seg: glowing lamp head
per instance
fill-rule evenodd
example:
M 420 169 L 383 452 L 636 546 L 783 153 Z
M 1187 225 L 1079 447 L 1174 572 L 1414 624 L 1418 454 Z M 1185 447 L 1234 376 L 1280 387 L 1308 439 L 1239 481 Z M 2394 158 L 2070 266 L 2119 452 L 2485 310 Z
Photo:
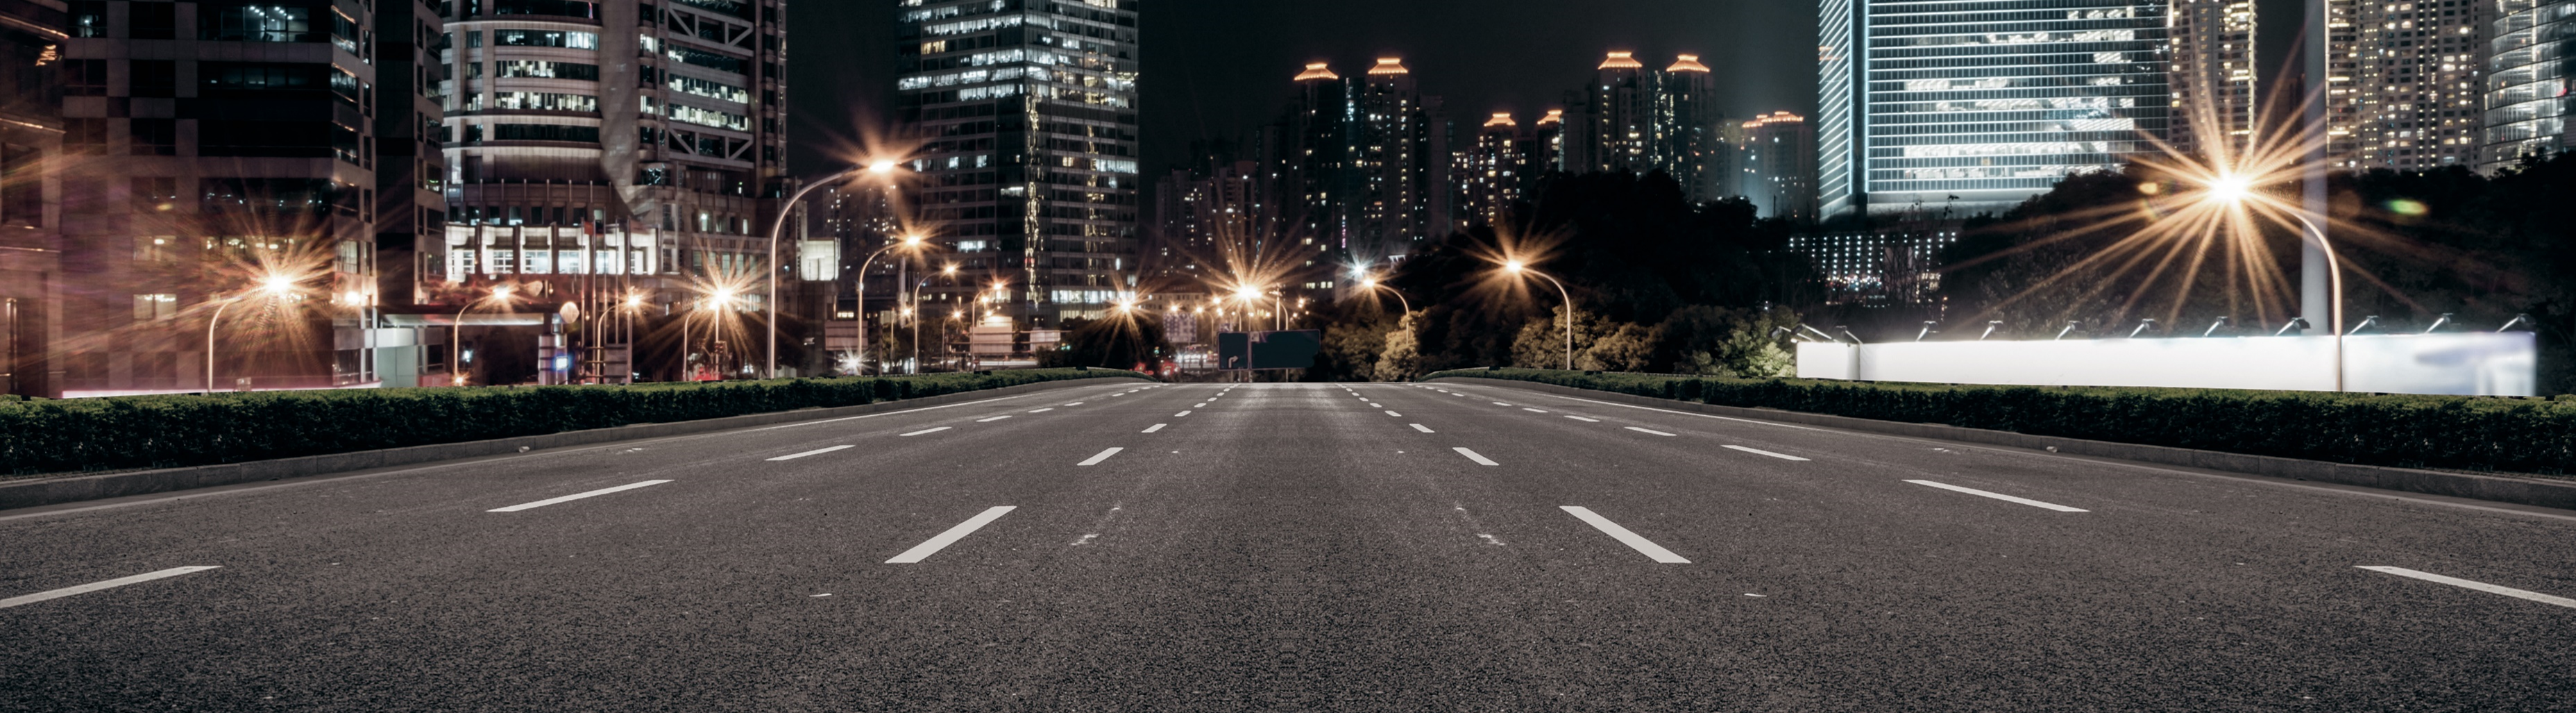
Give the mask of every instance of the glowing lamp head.
M 903 241 L 903 245 L 910 247 L 917 247 L 923 244 L 925 238 L 921 235 L 917 233 L 905 235 Z
M 294 291 L 295 282 L 292 278 L 281 275 L 274 275 L 263 278 L 260 290 L 272 296 L 283 296 Z
M 491 296 L 494 301 L 506 301 L 510 299 L 513 292 L 513 288 L 506 286 L 501 286 L 493 289 Z
M 955 276 L 959 270 L 959 266 L 951 264 L 953 265 L 948 265 L 943 268 L 943 274 Z
M 1246 286 L 1238 289 L 1236 292 L 1236 296 L 1247 301 L 1256 300 L 1260 298 L 1262 293 L 1258 288 Z
M 640 308 L 644 303 L 644 297 L 641 295 L 629 295 L 624 302 L 625 306 L 629 308 Z
M 2241 202 L 2251 195 L 2251 182 L 2240 176 L 2229 174 L 2223 174 L 2208 183 L 2209 196 L 2215 200 L 2231 203 Z
M 713 293 L 712 298 L 712 302 L 719 304 L 726 304 L 731 302 L 735 296 L 734 290 L 730 288 L 720 288 Z
M 1363 286 L 1374 289 L 1378 287 L 1380 284 L 1378 280 L 1374 278 L 1363 278 L 1362 281 Z
M 1505 271 L 1509 273 L 1516 274 L 1523 272 L 1526 268 L 1525 264 L 1517 260 L 1507 261 L 1504 267 Z
M 892 173 L 896 170 L 898 166 L 897 162 L 890 160 L 878 160 L 871 163 L 868 167 L 869 172 L 879 175 L 887 175 Z

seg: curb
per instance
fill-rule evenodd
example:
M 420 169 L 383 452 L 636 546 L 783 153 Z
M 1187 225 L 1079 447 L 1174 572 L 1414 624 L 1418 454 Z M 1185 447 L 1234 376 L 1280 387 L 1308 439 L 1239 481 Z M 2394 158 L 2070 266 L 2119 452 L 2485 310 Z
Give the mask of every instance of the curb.
M 644 424 L 539 435 L 290 458 L 97 475 L 48 478 L 0 484 L 0 511 L 101 499 L 431 463 L 529 451 L 712 432 L 756 426 L 904 410 L 1115 381 L 1142 381 L 1129 376 L 1062 380 L 843 407 L 817 408 L 670 423 Z
M 2576 483 L 2341 463 L 2149 445 L 2119 443 L 1932 424 L 1898 422 L 1760 408 L 1723 406 L 1523 381 L 1466 377 L 1439 377 L 1425 381 L 1458 380 L 1486 385 L 1516 387 L 1549 393 L 1739 418 L 1819 426 L 1865 432 L 1956 441 L 2230 472 L 2563 509 L 2576 509 Z

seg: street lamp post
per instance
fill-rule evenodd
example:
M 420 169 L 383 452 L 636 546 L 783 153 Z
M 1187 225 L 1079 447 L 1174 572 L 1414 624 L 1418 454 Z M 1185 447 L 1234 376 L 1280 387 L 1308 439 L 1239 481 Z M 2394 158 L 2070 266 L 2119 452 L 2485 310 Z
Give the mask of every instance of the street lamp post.
M 873 260 L 890 250 L 900 247 L 916 250 L 925 243 L 925 238 L 917 233 L 910 233 L 900 242 L 887 245 L 873 252 L 864 260 L 855 280 L 855 287 L 857 323 L 857 332 L 862 366 L 865 353 L 868 349 L 864 299 L 867 273 L 872 266 Z M 880 358 L 880 375 L 887 371 Z
M 1564 369 L 1569 371 L 1573 369 L 1571 342 L 1572 319 L 1574 315 L 1570 295 L 1561 283 L 1551 276 L 1528 267 L 1522 262 L 1515 260 L 1506 263 L 1505 270 L 1514 275 L 1525 273 L 1538 276 L 1546 280 L 1560 291 L 1564 307 Z
M 887 173 L 893 171 L 893 161 L 880 161 L 868 167 L 853 167 L 802 187 L 780 206 L 769 235 L 769 250 L 767 292 L 767 365 L 766 378 L 777 378 L 777 303 L 780 266 L 779 261 L 779 246 L 784 226 L 794 207 L 813 191 L 831 185 L 837 184 L 864 172 Z
M 1404 308 L 1404 312 L 1409 315 L 1410 311 L 1409 300 L 1405 298 L 1401 291 L 1389 286 L 1385 286 L 1375 278 L 1365 278 L 1362 283 L 1366 287 L 1372 290 L 1382 290 L 1396 296 Z
M 459 387 L 464 384 L 462 344 L 461 339 L 461 327 L 462 317 L 481 301 L 470 300 L 459 311 L 456 318 L 451 324 L 451 382 Z M 506 285 L 494 287 L 488 300 L 507 303 L 514 290 Z
M 919 330 L 921 320 L 918 293 L 926 283 L 940 275 L 954 277 L 960 268 L 956 265 L 946 265 L 939 275 L 928 276 L 917 283 L 910 296 L 909 305 L 906 316 L 911 323 L 912 331 L 912 357 L 907 372 L 917 375 L 920 367 Z
M 284 276 L 272 276 L 265 279 L 260 287 L 253 292 L 234 296 L 219 303 L 217 309 L 210 316 L 206 340 L 206 393 L 210 395 L 215 391 L 216 362 L 215 355 L 215 333 L 222 313 L 232 304 L 258 293 L 265 293 L 272 297 L 281 297 L 293 293 L 294 281 Z

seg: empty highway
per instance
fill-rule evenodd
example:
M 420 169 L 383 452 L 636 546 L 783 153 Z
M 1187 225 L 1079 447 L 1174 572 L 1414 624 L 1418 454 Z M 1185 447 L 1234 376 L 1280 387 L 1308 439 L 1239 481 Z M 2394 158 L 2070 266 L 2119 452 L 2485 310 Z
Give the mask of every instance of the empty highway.
M 1101 381 L 946 406 L 203 492 L 0 513 L 0 710 L 15 711 L 2541 711 L 2576 710 L 2576 512 L 2489 505 L 1651 409 L 1482 383 L 1165 385 Z

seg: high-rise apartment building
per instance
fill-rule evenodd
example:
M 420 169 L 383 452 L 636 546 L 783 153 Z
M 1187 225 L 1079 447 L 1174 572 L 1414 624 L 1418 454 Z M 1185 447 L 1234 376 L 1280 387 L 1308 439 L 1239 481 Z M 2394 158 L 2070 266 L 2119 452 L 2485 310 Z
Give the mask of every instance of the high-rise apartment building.
M 1665 70 L 1651 70 L 1627 51 L 1613 51 L 1596 67 L 1594 79 L 1571 102 L 1564 165 L 1572 173 L 1627 171 L 1638 173 L 1665 172 L 1683 186 L 1685 195 L 1700 199 L 1718 198 L 1724 191 L 1721 179 L 1714 172 L 1717 154 L 1728 149 L 1716 138 L 1720 119 L 1713 111 L 1713 77 L 1696 55 L 1682 55 Z
M 63 3 L 68 31 L 53 69 L 62 76 L 62 340 L 55 344 L 63 377 L 48 389 L 70 396 L 224 389 L 350 387 L 380 383 L 371 324 L 381 300 L 376 244 L 380 48 L 373 3 L 83 1 Z M 297 298 L 248 297 L 263 278 L 253 264 L 296 274 Z M 208 322 L 220 310 L 214 375 L 206 372 Z
M 1341 263 L 1362 264 L 1403 256 L 1423 241 L 1447 235 L 1454 227 L 1451 153 L 1448 123 L 1440 96 L 1422 94 L 1410 69 L 1397 57 L 1380 58 L 1360 76 L 1344 77 L 1322 62 L 1308 64 L 1294 79 L 1298 93 L 1268 136 L 1278 136 L 1259 158 L 1277 178 L 1271 184 L 1278 218 L 1302 233 L 1297 240 L 1336 254 Z
M 2253 0 L 2174 0 L 2169 18 L 2172 47 L 2168 79 L 2171 93 L 2170 144 L 2184 155 L 2214 156 L 2222 139 L 2230 156 L 2242 156 L 2255 130 L 2261 97 L 2258 91 L 2255 46 L 2257 19 Z
M 2342 124 L 2335 161 L 2344 168 L 2412 171 L 2476 163 L 2482 130 L 2487 33 L 2496 3 L 2492 0 L 2335 0 L 2330 4 L 2351 23 L 2335 36 L 2349 35 L 2348 44 L 2333 47 L 2334 63 L 2343 74 L 2335 84 L 2349 89 L 2330 97 Z
M 2001 209 L 2048 190 L 2068 173 L 2115 170 L 2126 156 L 2154 150 L 2150 139 L 2165 136 L 2170 99 L 2166 83 L 2167 24 L 2164 4 L 2106 0 L 1972 0 L 1931 5 L 1893 0 L 1823 0 L 1820 16 L 1818 140 L 1822 202 L 1828 215 L 1907 209 L 1916 204 L 1965 211 Z
M 2496 6 L 2501 15 L 2491 23 L 2491 39 L 2486 56 L 2487 71 L 2480 169 L 2489 173 L 2511 166 L 2527 154 L 2549 154 L 2576 149 L 2576 0 L 2497 0 Z
M 1730 190 L 1752 202 L 1761 216 L 1813 221 L 1817 216 L 1816 166 L 1814 130 L 1803 117 L 1783 111 L 1742 122 L 1738 128 L 1742 138 L 1735 164 L 1741 167 L 1736 183 Z
M 65 74 L 60 52 L 68 38 L 66 6 L 61 0 L 0 0 L 0 52 L 6 55 L 0 76 L 0 394 L 51 396 L 58 394 L 59 364 L 52 347 L 59 338 L 63 289 L 58 170 L 63 126 L 59 108 Z
M 1527 171 L 1529 141 L 1511 113 L 1495 113 L 1484 123 L 1471 144 L 1457 154 L 1455 184 L 1469 220 L 1490 224 L 1503 223 L 1505 211 L 1522 196 L 1524 176 Z
M 900 77 L 894 106 L 899 119 L 933 140 L 910 166 L 921 225 L 977 280 L 945 291 L 971 294 L 992 284 L 1006 285 L 996 311 L 1028 327 L 1054 327 L 1066 318 L 1101 315 L 1136 286 L 1141 177 L 1137 163 L 1138 0 L 900 0 L 896 11 Z

